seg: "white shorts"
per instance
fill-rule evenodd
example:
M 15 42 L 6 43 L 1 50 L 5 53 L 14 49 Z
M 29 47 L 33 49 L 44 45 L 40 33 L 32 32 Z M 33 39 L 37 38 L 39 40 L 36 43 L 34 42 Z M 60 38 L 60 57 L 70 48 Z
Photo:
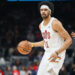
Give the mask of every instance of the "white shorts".
M 64 52 L 60 54 L 61 60 L 60 59 L 59 63 L 53 63 L 48 60 L 51 54 L 50 52 L 45 52 L 41 61 L 40 65 L 38 69 L 37 75 L 58 75 L 61 68 L 63 64 L 65 56 L 65 52 Z

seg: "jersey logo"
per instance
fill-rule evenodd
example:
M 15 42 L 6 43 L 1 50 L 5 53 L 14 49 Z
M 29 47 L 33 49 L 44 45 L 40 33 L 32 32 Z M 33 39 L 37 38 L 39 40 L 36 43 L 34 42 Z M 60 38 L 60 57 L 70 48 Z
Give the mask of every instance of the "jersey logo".
M 49 33 L 46 29 L 45 32 L 42 33 L 43 38 L 46 39 L 50 39 L 50 31 Z
M 49 33 L 46 29 L 42 34 L 43 38 L 46 39 L 50 39 L 50 31 Z M 44 40 L 45 47 L 48 48 L 49 48 L 48 41 L 46 41 Z

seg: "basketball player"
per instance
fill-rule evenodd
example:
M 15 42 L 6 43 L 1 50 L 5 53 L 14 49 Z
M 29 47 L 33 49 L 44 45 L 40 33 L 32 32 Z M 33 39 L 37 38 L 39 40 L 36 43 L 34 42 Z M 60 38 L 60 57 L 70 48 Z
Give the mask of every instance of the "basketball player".
M 54 5 L 50 2 L 44 1 L 46 2 L 41 2 L 39 5 L 40 13 L 43 20 L 40 24 L 39 27 L 41 31 L 41 33 L 43 37 L 44 40 L 43 40 L 39 42 L 31 42 L 29 43 L 33 46 L 31 47 L 43 47 L 44 45 L 45 52 L 41 61 L 38 71 L 37 75 L 58 75 L 59 71 L 61 68 L 63 64 L 65 57 L 66 49 L 72 44 L 72 40 L 70 36 L 66 30 L 64 28 L 62 24 L 57 18 L 51 17 L 51 15 L 54 9 Z

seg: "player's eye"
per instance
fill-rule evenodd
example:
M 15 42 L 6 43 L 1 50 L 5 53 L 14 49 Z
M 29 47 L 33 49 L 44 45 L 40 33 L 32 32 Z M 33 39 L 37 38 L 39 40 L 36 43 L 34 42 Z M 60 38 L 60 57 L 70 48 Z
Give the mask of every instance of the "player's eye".
M 43 11 L 43 9 L 40 9 L 40 11 Z
M 47 11 L 49 9 L 44 9 L 44 11 Z

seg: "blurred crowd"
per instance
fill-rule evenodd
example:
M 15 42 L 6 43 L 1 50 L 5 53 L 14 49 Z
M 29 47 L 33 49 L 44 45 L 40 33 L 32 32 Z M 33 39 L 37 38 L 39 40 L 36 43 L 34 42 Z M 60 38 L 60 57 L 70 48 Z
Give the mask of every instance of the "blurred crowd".
M 24 40 L 32 41 L 33 42 L 42 40 L 41 32 L 40 31 L 38 25 L 39 27 L 39 24 L 42 20 L 40 16 L 40 14 L 38 10 L 38 8 L 37 6 L 39 2 L 28 2 L 30 3 L 26 2 L 28 3 L 10 3 L 6 4 L 1 7 L 0 8 L 1 12 L 0 13 L 0 75 L 36 75 L 38 70 L 38 66 L 39 66 L 41 60 L 44 53 L 44 49 L 42 48 L 33 48 L 31 53 L 27 55 L 23 55 L 19 54 L 17 50 L 16 49 L 17 44 L 21 41 Z M 60 20 L 63 24 L 66 30 L 71 34 L 72 31 L 75 31 L 75 25 L 74 27 L 75 21 L 74 22 L 75 16 L 75 3 L 71 2 L 54 2 L 55 6 L 55 12 L 53 16 L 54 16 Z M 59 75 L 75 75 L 75 52 L 73 47 L 72 49 L 68 49 L 66 53 L 66 57 L 65 62 L 63 66 L 60 71 Z M 14 55 L 16 59 L 13 59 L 13 57 Z M 23 57 L 27 57 L 26 59 L 24 58 L 23 60 Z M 19 58 L 16 58 L 17 57 Z

